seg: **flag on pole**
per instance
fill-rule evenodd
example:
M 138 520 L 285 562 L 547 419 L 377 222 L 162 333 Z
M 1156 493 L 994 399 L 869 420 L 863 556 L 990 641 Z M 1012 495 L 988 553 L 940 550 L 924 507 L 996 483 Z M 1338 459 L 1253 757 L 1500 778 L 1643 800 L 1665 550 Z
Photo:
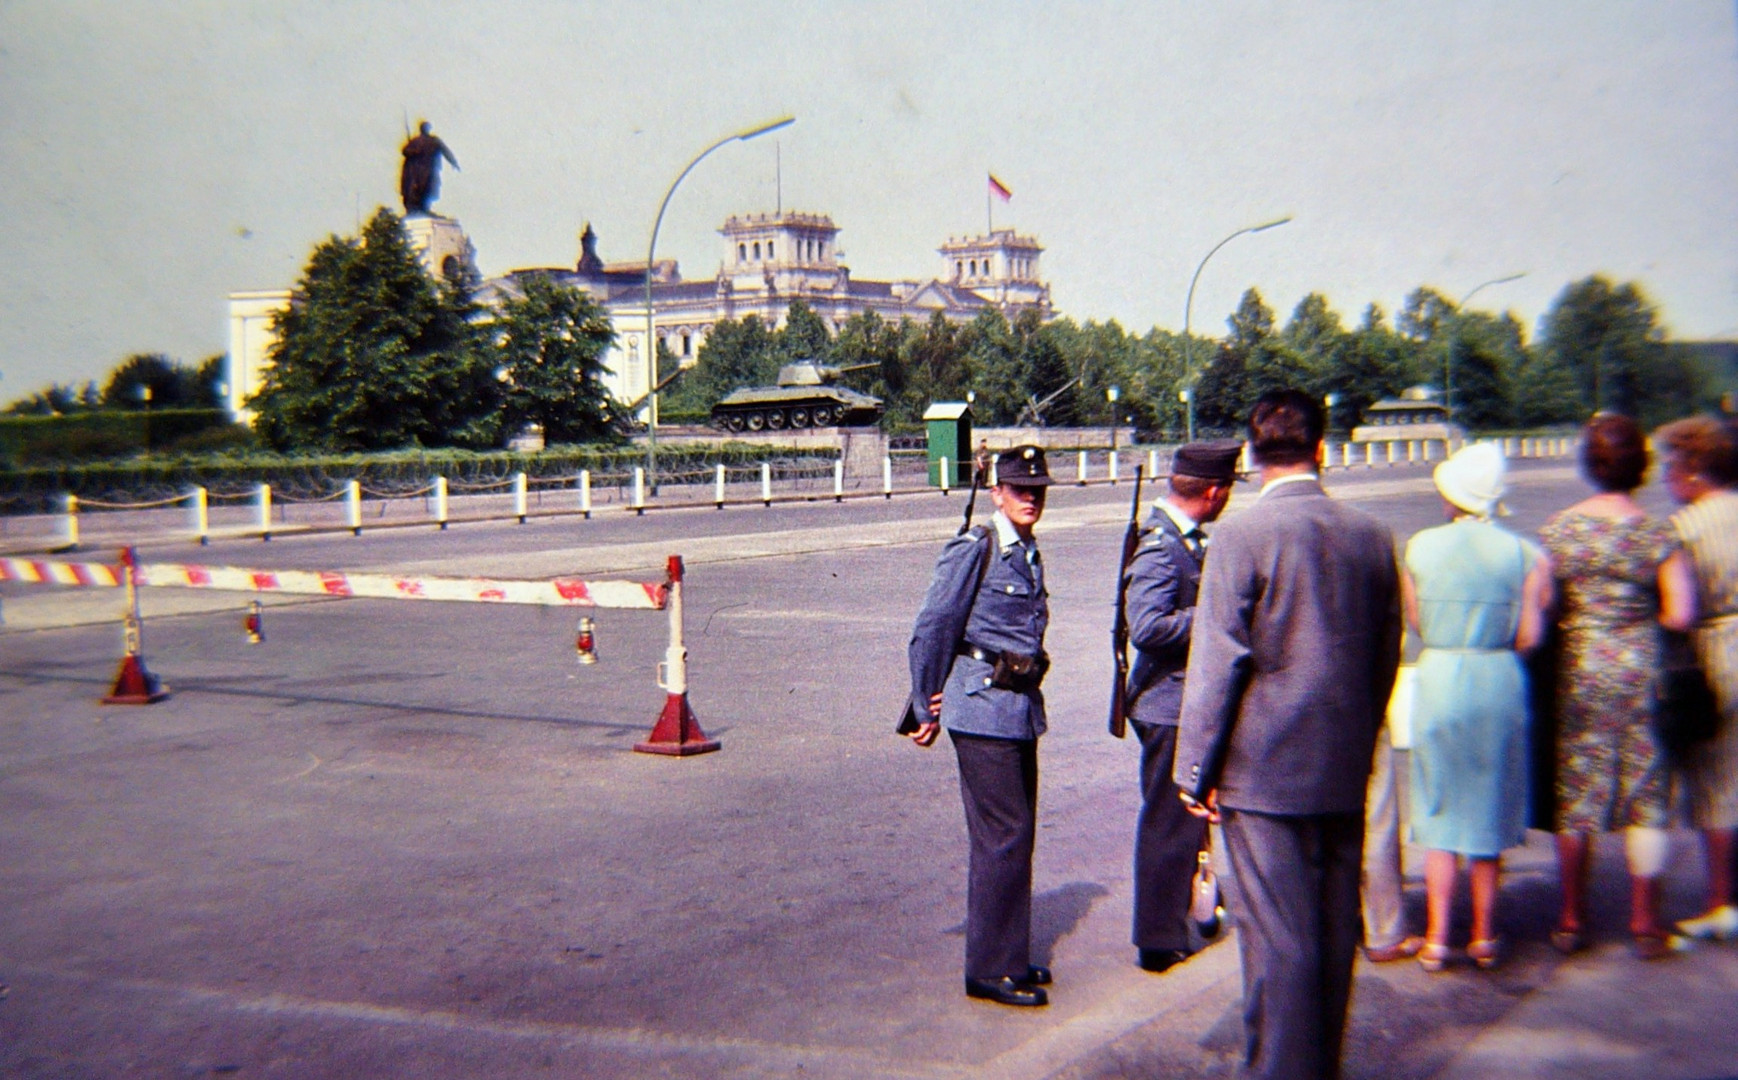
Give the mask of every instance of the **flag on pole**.
M 1004 202 L 1010 202 L 1012 195 L 1011 190 L 992 174 L 988 174 L 988 186 L 990 192 Z

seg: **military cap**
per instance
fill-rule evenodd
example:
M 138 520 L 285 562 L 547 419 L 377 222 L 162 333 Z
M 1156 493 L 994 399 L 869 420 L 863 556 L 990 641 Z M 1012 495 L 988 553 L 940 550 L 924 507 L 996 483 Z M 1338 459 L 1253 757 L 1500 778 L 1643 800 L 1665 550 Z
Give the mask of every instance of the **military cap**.
M 1236 466 L 1244 444 L 1237 440 L 1218 440 L 1209 442 L 1196 442 L 1183 445 L 1174 453 L 1173 475 L 1193 477 L 1219 483 L 1231 483 L 1237 479 Z
M 1027 487 L 1042 487 L 1052 485 L 1043 448 L 1033 445 L 1021 445 L 1002 451 L 996 458 L 996 479 L 999 484 Z

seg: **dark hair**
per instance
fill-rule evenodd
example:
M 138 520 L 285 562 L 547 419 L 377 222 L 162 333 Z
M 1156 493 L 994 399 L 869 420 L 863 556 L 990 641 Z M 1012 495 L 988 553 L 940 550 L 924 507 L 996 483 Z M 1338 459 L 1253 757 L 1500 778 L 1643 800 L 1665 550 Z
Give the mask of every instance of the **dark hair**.
M 1283 466 L 1314 462 L 1325 428 L 1325 417 L 1322 404 L 1312 396 L 1296 389 L 1271 390 L 1260 396 L 1252 409 L 1248 424 L 1250 451 L 1257 463 L 1266 466 Z
M 1655 441 L 1671 456 L 1678 467 L 1702 476 L 1718 487 L 1731 487 L 1738 483 L 1738 433 L 1729 422 L 1707 416 L 1697 416 L 1678 420 L 1655 431 Z
M 1174 474 L 1169 479 L 1169 487 L 1172 493 L 1187 499 L 1198 499 L 1203 498 L 1216 487 L 1230 487 L 1231 480 L 1218 480 L 1183 474 Z
M 1628 417 L 1615 414 L 1600 414 L 1591 419 L 1582 431 L 1581 464 L 1585 477 L 1602 491 L 1630 492 L 1640 486 L 1650 464 L 1650 457 L 1645 438 L 1638 424 Z

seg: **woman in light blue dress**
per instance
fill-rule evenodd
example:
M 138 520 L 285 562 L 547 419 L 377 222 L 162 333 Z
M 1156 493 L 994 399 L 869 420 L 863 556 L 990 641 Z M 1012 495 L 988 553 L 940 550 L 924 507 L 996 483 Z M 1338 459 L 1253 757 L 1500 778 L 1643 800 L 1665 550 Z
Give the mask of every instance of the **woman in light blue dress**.
M 1537 547 L 1490 521 L 1505 488 L 1502 453 L 1491 443 L 1464 447 L 1436 469 L 1434 477 L 1450 523 L 1414 534 L 1406 548 L 1401 586 L 1407 621 L 1423 647 L 1417 661 L 1410 761 L 1410 824 L 1413 840 L 1426 848 L 1427 932 L 1419 962 L 1428 970 L 1440 971 L 1449 959 L 1449 922 L 1460 856 L 1467 858 L 1474 922 L 1467 954 L 1481 969 L 1496 966 L 1499 946 L 1492 924 L 1502 850 L 1523 843 L 1528 809 L 1527 680 L 1518 653 L 1531 650 L 1541 639 L 1551 586 L 1549 564 Z

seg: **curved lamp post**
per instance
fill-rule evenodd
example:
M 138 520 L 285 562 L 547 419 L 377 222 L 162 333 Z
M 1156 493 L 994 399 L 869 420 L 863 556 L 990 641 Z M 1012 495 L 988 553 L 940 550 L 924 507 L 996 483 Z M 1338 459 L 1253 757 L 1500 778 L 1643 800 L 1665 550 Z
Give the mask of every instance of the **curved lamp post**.
M 657 421 L 658 371 L 652 292 L 652 281 L 656 241 L 667 206 L 679 185 L 704 158 L 725 144 L 735 141 L 745 141 L 795 123 L 795 116 L 787 116 L 727 136 L 710 145 L 693 158 L 671 184 L 662 201 L 651 233 L 645 270 L 644 283 L 646 314 L 646 342 L 648 370 L 647 441 L 647 482 L 656 490 L 655 467 L 655 433 Z
M 1206 265 L 1213 255 L 1232 240 L 1242 235 L 1256 233 L 1278 227 L 1293 220 L 1291 214 L 1265 223 L 1239 229 L 1220 240 L 1201 260 L 1191 280 L 1186 300 L 1184 328 L 1186 347 L 1189 354 L 1194 351 L 1190 333 L 1193 295 L 1200 276 Z M 1186 400 L 1187 412 L 1187 440 L 1193 442 L 1195 437 L 1193 379 L 1196 374 L 1192 362 L 1185 378 L 1190 381 L 1188 396 Z
M 1449 420 L 1453 419 L 1452 374 L 1455 354 L 1458 348 L 1459 336 L 1457 332 L 1451 339 L 1445 352 L 1444 406 Z M 1475 286 L 1464 295 L 1459 303 L 1454 305 L 1454 312 L 1457 320 L 1472 297 L 1486 287 L 1515 281 L 1527 276 L 1527 272 L 1519 272 L 1483 282 Z

